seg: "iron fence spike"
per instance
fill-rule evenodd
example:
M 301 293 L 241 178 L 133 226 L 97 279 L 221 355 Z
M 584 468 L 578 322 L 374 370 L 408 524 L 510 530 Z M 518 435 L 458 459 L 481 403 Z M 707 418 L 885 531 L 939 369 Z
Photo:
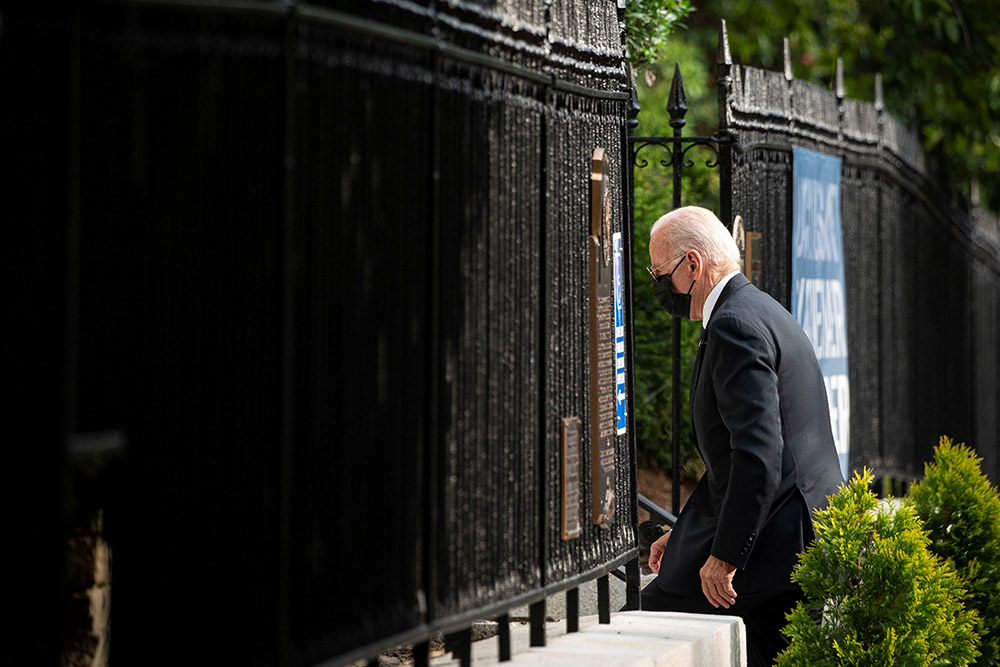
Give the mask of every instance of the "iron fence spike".
M 679 63 L 675 63 L 675 70 L 670 89 L 667 105 L 667 110 L 671 117 L 671 126 L 678 122 L 683 125 L 683 120 L 688 108 Z
M 882 77 L 881 73 L 875 73 L 874 94 L 874 107 L 876 111 L 880 112 L 884 110 L 884 103 L 883 92 Z
M 732 60 L 728 36 L 726 20 L 721 18 L 720 23 L 720 30 L 718 48 L 718 62 L 723 65 L 732 65 Z
M 786 81 L 791 82 L 793 79 L 793 74 L 791 60 L 790 44 L 788 36 L 783 39 L 783 53 L 784 75 Z
M 842 101 L 845 96 L 844 87 L 843 62 L 842 58 L 838 57 L 836 61 L 835 80 L 835 93 L 837 98 Z

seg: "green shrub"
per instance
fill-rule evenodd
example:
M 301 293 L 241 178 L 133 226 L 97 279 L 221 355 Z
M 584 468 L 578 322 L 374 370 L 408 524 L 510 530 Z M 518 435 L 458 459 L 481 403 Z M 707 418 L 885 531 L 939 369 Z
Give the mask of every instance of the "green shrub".
M 930 537 L 930 551 L 951 562 L 964 582 L 970 596 L 966 604 L 979 612 L 980 621 L 981 654 L 975 665 L 992 666 L 1000 664 L 1000 496 L 980 470 L 980 460 L 971 449 L 962 444 L 955 445 L 949 437 L 942 437 L 933 462 L 926 465 L 923 481 L 911 487 L 907 500 L 915 509 Z
M 968 665 L 977 655 L 976 613 L 962 606 L 967 593 L 950 563 L 940 560 L 927 549 L 928 539 L 912 506 L 881 503 L 869 488 L 873 475 L 866 469 L 863 475 L 857 474 L 830 498 L 829 508 L 815 513 L 816 539 L 802 556 L 791 578 L 801 586 L 806 599 L 789 614 L 790 623 L 785 630 L 792 643 L 778 658 L 778 665 L 895 667 L 933 665 Z M 825 608 L 822 625 L 815 625 L 807 610 Z

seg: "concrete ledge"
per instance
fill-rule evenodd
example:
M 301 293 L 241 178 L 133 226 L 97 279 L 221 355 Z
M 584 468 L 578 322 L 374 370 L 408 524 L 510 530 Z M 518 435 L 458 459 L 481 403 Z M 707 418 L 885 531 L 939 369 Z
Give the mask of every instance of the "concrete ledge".
M 512 660 L 507 665 L 531 665 L 535 664 L 604 667 L 620 666 L 707 667 L 746 667 L 745 627 L 738 617 L 666 612 L 633 612 L 612 613 L 610 625 L 599 625 L 597 616 L 580 617 L 580 632 L 566 634 L 564 622 L 546 623 L 546 647 L 530 647 L 529 626 L 511 625 L 511 646 Z M 472 644 L 472 662 L 479 664 L 498 664 L 498 641 L 494 638 Z M 432 660 L 430 664 L 439 667 L 460 664 L 448 656 Z

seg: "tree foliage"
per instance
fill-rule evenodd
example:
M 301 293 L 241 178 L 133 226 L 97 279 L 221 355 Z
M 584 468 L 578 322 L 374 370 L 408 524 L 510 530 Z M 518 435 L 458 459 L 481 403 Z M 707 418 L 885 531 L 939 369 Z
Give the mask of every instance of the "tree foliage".
M 772 0 L 764 11 L 756 0 L 705 0 L 695 13 L 687 0 L 627 0 L 625 17 L 630 58 L 640 75 L 636 83 L 642 109 L 636 134 L 642 136 L 671 135 L 665 103 L 675 61 L 681 64 L 689 107 L 685 134 L 712 135 L 718 126 L 714 66 L 720 18 L 727 18 L 732 55 L 737 63 L 775 69 L 782 68 L 782 37 L 789 37 L 796 78 L 832 87 L 837 58 L 843 58 L 847 96 L 872 100 L 876 73 L 882 73 L 886 110 L 919 127 L 927 149 L 944 166 L 946 179 L 968 195 L 970 180 L 978 178 L 984 203 L 995 211 L 1000 209 L 1000 118 L 1000 4 L 990 0 L 886 0 L 880 3 L 857 0 Z M 671 321 L 656 305 L 645 269 L 649 226 L 672 206 L 671 170 L 660 166 L 652 148 L 642 153 L 651 165 L 635 171 L 635 344 L 637 445 L 642 462 L 668 468 L 672 425 L 671 392 Z M 691 438 L 687 399 L 698 325 L 684 322 L 682 333 L 682 468 L 688 476 L 696 475 L 700 461 Z M 694 168 L 684 171 L 682 205 L 699 204 L 718 211 L 718 174 L 697 161 Z
M 857 99 L 873 100 L 875 73 L 882 73 L 886 108 L 906 123 L 912 123 L 920 130 L 926 150 L 938 159 L 948 180 L 967 196 L 971 180 L 978 179 L 984 204 L 994 211 L 1000 210 L 1000 185 L 994 176 L 1000 169 L 1000 4 L 992 0 L 886 0 L 874 3 L 857 0 L 772 0 L 764 12 L 756 0 L 710 0 L 692 16 L 693 31 L 685 31 L 684 38 L 698 39 L 711 55 L 719 18 L 727 19 L 733 61 L 777 70 L 782 67 L 782 37 L 789 37 L 795 77 L 825 86 L 832 86 L 837 58 L 843 58 L 846 94 Z
M 981 460 L 964 444 L 955 445 L 950 438 L 942 437 L 932 463 L 925 465 L 924 479 L 910 488 L 907 500 L 914 508 L 929 534 L 931 551 L 952 563 L 966 584 L 970 594 L 969 605 L 978 611 L 980 617 L 981 655 L 976 664 L 983 667 L 1000 665 L 1000 497 L 980 469 Z
M 633 69 L 642 70 L 648 65 L 657 61 L 669 35 L 675 26 L 684 25 L 679 22 L 694 10 L 688 0 L 630 0 L 626 5 L 624 20 L 626 28 L 626 46 Z
M 830 498 L 829 507 L 815 513 L 816 539 L 802 556 L 791 578 L 801 586 L 807 601 L 798 605 L 789 616 L 790 623 L 785 631 L 791 638 L 791 645 L 778 657 L 778 666 L 883 666 L 969 665 L 977 654 L 976 612 L 963 608 L 966 593 L 952 565 L 933 555 L 927 548 L 929 541 L 912 506 L 884 504 L 869 489 L 873 477 L 868 469 L 840 487 L 839 492 Z M 807 611 L 825 609 L 821 626 L 814 623 Z

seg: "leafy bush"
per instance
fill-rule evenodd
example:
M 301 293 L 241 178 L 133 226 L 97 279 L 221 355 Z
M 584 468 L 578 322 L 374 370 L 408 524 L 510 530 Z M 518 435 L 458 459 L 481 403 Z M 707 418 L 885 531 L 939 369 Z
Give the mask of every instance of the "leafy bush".
M 925 465 L 924 479 L 911 487 L 906 501 L 913 506 L 930 538 L 930 550 L 953 564 L 958 574 L 964 581 L 970 595 L 967 605 L 978 611 L 980 617 L 981 655 L 975 664 L 985 667 L 1000 664 L 1000 496 L 980 470 L 980 460 L 972 450 L 963 444 L 956 445 L 949 437 L 942 437 L 936 450 L 934 462 Z
M 927 548 L 929 541 L 912 506 L 881 503 L 869 488 L 873 475 L 867 469 L 843 485 L 830 499 L 829 507 L 815 513 L 816 539 L 802 556 L 791 578 L 801 586 L 807 600 L 792 611 L 785 632 L 792 638 L 791 645 L 779 656 L 777 665 L 894 667 L 932 665 L 968 665 L 977 656 L 976 612 L 963 608 L 966 593 L 952 565 L 935 557 Z M 815 625 L 807 611 L 825 608 L 822 625 Z

